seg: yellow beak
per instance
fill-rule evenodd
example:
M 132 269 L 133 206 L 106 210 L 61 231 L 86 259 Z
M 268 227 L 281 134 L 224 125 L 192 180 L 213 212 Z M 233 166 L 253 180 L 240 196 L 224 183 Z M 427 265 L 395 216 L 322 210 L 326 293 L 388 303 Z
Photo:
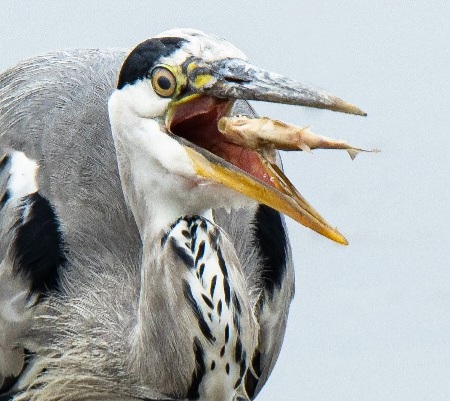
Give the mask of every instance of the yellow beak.
M 200 153 L 193 148 L 186 145 L 183 145 L 194 166 L 197 174 L 202 177 L 222 184 L 237 191 L 290 217 L 301 224 L 340 244 L 346 245 L 349 243 L 342 234 L 336 229 L 330 226 L 322 216 L 302 197 L 280 169 L 275 165 L 271 163 L 261 155 L 261 159 L 270 175 L 272 180 L 277 188 L 276 189 L 249 175 L 237 168 L 214 155 L 208 152 L 204 152 Z

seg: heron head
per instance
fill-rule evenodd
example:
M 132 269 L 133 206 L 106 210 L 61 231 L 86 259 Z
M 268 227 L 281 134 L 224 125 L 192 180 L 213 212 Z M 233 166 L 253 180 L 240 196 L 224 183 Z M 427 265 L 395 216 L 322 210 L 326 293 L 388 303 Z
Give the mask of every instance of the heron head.
M 339 243 L 346 244 L 346 240 L 336 229 L 332 227 L 306 202 L 279 169 L 275 172 L 262 159 L 257 151 L 228 142 L 218 129 L 218 120 L 223 116 L 229 115 L 237 99 L 256 100 L 321 108 L 352 114 L 365 115 L 358 108 L 329 93 L 262 69 L 247 62 L 245 55 L 233 45 L 223 39 L 191 29 L 177 29 L 164 32 L 140 44 L 131 51 L 122 66 L 116 90 L 110 100 L 109 107 L 114 133 L 114 124 L 119 125 L 125 130 L 130 118 L 135 118 L 134 124 L 142 125 L 144 121 L 151 122 L 152 129 L 138 129 L 141 143 L 147 146 L 149 152 L 169 173 L 192 177 L 194 182 L 210 181 L 233 190 L 286 214 L 302 224 Z M 170 150 L 163 143 L 176 145 L 176 151 Z

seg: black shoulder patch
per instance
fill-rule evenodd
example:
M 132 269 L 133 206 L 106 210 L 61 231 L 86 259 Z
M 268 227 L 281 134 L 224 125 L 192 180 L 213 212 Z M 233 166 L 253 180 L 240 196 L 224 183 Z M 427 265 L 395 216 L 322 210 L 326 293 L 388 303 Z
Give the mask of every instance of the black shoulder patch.
M 59 268 L 66 263 L 63 238 L 59 225 L 58 219 L 49 201 L 38 193 L 33 193 L 23 198 L 23 203 L 21 209 L 21 213 L 26 213 L 25 222 L 19 221 L 16 227 L 17 233 L 14 241 L 15 263 L 14 269 L 19 274 L 21 274 L 30 279 L 31 283 L 31 292 L 37 292 L 44 293 L 50 290 L 58 289 Z
M 286 232 L 280 215 L 276 210 L 264 205 L 259 205 L 255 219 L 255 241 L 259 246 L 259 253 L 263 262 L 262 277 L 264 284 L 264 288 L 272 295 L 275 287 L 280 287 L 286 270 L 287 256 L 287 250 L 286 246 L 287 238 Z
M 185 39 L 173 37 L 165 37 L 161 38 L 153 38 L 143 42 L 134 48 L 125 60 L 122 66 L 119 76 L 117 89 L 121 89 L 128 84 L 132 84 L 138 80 L 146 78 L 151 70 L 157 63 L 160 58 L 169 56 L 181 47 L 186 41 Z

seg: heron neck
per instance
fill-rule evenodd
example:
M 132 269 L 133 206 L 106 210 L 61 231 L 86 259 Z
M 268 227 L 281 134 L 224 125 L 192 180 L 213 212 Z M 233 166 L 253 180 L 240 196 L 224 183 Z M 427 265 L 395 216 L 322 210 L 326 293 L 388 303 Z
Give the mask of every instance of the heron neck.
M 208 219 L 212 218 L 211 208 L 200 205 L 198 198 L 194 193 L 196 185 L 189 175 L 184 176 L 170 169 L 174 163 L 184 164 L 182 158 L 186 156 L 179 151 L 180 147 L 176 141 L 161 131 L 158 122 L 153 119 L 136 118 L 131 124 L 112 123 L 112 127 L 121 181 L 125 199 L 133 214 L 142 239 L 147 241 L 151 241 L 160 236 L 162 231 L 167 230 L 179 217 L 191 214 L 203 215 Z M 191 166 L 182 165 L 178 169 L 183 172 Z M 160 160 L 164 154 L 168 161 L 165 166 L 166 159 Z

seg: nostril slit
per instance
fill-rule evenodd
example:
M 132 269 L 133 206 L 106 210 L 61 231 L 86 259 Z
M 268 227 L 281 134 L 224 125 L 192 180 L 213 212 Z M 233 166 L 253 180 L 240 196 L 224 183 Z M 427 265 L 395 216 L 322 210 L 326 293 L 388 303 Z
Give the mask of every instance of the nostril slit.
M 252 81 L 244 78 L 234 77 L 229 76 L 231 77 L 224 76 L 225 81 L 235 83 L 247 83 Z

